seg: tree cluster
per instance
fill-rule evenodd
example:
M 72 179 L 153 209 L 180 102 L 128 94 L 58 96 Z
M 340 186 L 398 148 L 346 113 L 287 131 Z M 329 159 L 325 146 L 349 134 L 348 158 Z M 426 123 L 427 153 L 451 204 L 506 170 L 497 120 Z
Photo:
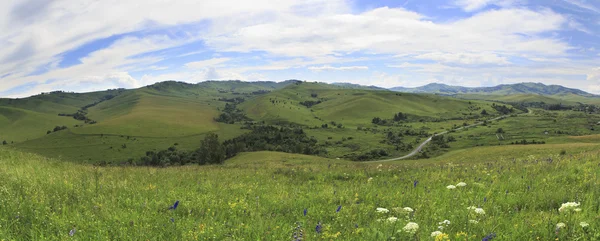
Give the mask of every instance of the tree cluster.
M 208 134 L 201 143 L 200 147 L 196 150 L 192 151 L 179 151 L 174 145 L 166 150 L 157 151 L 149 151 L 134 164 L 155 166 L 184 165 L 190 163 L 195 163 L 200 165 L 213 164 L 221 164 L 227 159 L 233 157 L 241 152 L 268 151 L 275 151 L 313 155 L 318 155 L 327 153 L 325 149 L 317 145 L 317 140 L 312 138 L 307 137 L 303 130 L 299 128 L 292 128 L 268 126 L 251 126 L 252 131 L 232 139 L 220 143 L 217 135 L 213 133 Z
M 229 124 L 233 124 L 236 122 L 244 121 L 248 121 L 252 119 L 247 117 L 243 111 L 239 110 L 235 104 L 226 103 L 225 107 L 224 108 L 219 116 L 215 118 L 215 121 Z
M 299 104 L 308 107 L 306 108 L 310 108 L 315 105 L 322 103 L 322 101 L 320 100 L 316 101 L 310 100 L 306 100 L 308 101 L 299 102 Z
M 495 109 L 495 110 L 504 115 L 509 114 L 513 112 L 514 112 L 514 108 L 510 107 L 510 108 L 505 105 L 496 105 L 494 102 L 491 107 Z
M 56 132 L 68 129 L 66 126 L 57 126 L 52 130 L 48 130 L 47 133 L 48 134 L 55 132 Z

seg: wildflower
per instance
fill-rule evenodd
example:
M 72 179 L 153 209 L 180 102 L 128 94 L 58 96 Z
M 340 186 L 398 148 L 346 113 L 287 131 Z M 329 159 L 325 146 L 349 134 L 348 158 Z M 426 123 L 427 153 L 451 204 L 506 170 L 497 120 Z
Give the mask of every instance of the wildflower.
M 459 182 L 459 183 L 455 185 L 458 187 L 463 187 L 467 186 L 467 184 L 463 182 Z
M 305 208 L 303 213 L 305 217 L 307 214 L 307 209 Z
M 389 217 L 387 220 L 387 222 L 392 223 L 396 222 L 398 219 L 397 217 Z
M 322 225 L 320 221 L 316 226 L 315 229 L 316 233 L 319 234 L 322 232 Z
M 74 229 L 70 230 L 69 235 L 70 236 L 72 237 L 72 235 L 73 237 L 76 232 L 76 228 L 72 228 Z
M 448 185 L 446 188 L 450 190 L 454 189 L 457 187 L 453 185 Z
M 444 234 L 440 231 L 435 231 L 431 233 L 431 237 L 436 238 L 436 237 L 441 235 Z
M 340 205 L 339 205 L 336 211 L 337 212 L 339 212 L 341 210 L 342 206 Z
M 563 203 L 559 209 L 558 210 L 559 212 L 572 211 L 576 211 L 574 210 L 580 206 L 580 203 L 574 202 L 566 202 L 568 203 Z
M 443 230 L 444 228 L 444 226 L 438 226 L 439 231 L 440 230 Z
M 495 238 L 496 236 L 496 234 L 494 233 L 492 233 L 488 235 L 483 238 L 482 241 L 489 241 Z
M 561 222 L 556 224 L 556 229 L 560 229 L 566 227 L 566 224 Z
M 473 224 L 477 224 L 480 222 L 476 220 L 469 220 L 469 223 Z
M 370 182 L 373 180 L 373 177 L 369 177 L 367 181 Z
M 447 225 L 446 226 L 451 224 L 452 223 L 448 220 L 444 220 L 444 221 L 437 223 L 440 225 L 445 224 L 443 225 Z
M 171 218 L 170 220 L 171 222 L 175 222 L 174 218 Z
M 411 208 L 409 207 L 405 207 L 402 209 L 406 212 L 409 212 L 410 213 L 415 211 Z
M 581 223 L 579 225 L 583 228 L 585 228 L 589 226 L 590 225 L 586 222 L 580 222 Z
M 418 183 L 418 182 L 416 179 L 413 183 L 413 187 L 416 188 L 416 187 Z
M 170 211 L 171 209 L 174 210 L 178 207 L 179 201 L 178 199 L 174 204 L 173 206 L 169 207 Z
M 376 208 L 376 212 L 381 213 L 387 213 L 390 211 L 388 209 L 384 208 Z
M 471 206 L 466 209 L 470 210 L 479 215 L 485 215 L 485 213 L 484 209 L 475 207 L 476 206 Z
M 583 210 L 580 208 L 576 208 L 575 207 L 574 212 L 580 212 Z
M 474 211 L 475 213 L 481 215 L 485 215 L 485 211 L 481 208 L 476 208 Z
M 417 223 L 413 222 L 409 222 L 404 226 L 402 230 L 405 232 L 412 234 L 414 234 L 418 231 L 419 225 Z

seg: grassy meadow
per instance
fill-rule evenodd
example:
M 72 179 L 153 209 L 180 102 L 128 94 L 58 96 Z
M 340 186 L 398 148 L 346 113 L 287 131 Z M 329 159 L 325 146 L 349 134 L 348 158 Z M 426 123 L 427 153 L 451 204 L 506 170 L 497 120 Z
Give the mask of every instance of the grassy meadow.
M 494 160 L 483 160 L 464 152 L 460 157 L 470 162 L 414 163 L 357 163 L 300 155 L 266 152 L 246 153 L 217 166 L 187 166 L 167 168 L 135 167 L 96 167 L 51 159 L 2 147 L 0 151 L 0 206 L 0 236 L 7 240 L 242 240 L 293 240 L 294 233 L 310 240 L 477 240 L 493 234 L 500 240 L 596 240 L 600 238 L 600 206 L 597 201 L 600 197 L 599 174 L 600 154 L 597 149 L 563 155 L 551 152 L 512 159 L 498 157 Z M 577 202 L 581 211 L 557 211 L 566 202 Z M 405 228 L 409 222 L 417 223 L 418 229 Z M 557 223 L 564 223 L 565 227 L 557 228 Z M 475 210 L 468 210 L 470 206 L 483 209 Z M 177 200 L 178 207 L 170 209 Z M 437 237 L 430 236 L 438 230 Z M 452 184 L 456 189 L 447 189 Z
M 82 94 L 58 92 L 21 99 L 0 99 L 0 141 L 7 140 L 0 148 L 0 239 L 9 240 L 438 240 L 600 240 L 600 168 L 600 114 L 572 110 L 514 109 L 503 119 L 460 130 L 453 129 L 506 115 L 497 103 L 481 99 L 468 100 L 430 94 L 413 94 L 294 81 L 278 83 L 270 82 L 209 81 L 194 85 L 175 82 L 165 82 L 133 90 L 112 90 Z M 148 152 L 164 150 L 190 151 L 198 149 L 209 134 L 217 134 L 220 139 L 212 150 L 219 150 L 220 142 L 253 133 L 252 125 L 274 125 L 275 130 L 291 127 L 298 138 L 310 140 L 310 148 L 327 150 L 320 157 L 278 152 L 243 152 L 219 165 L 183 165 L 173 162 L 162 168 L 146 166 L 94 166 L 100 163 L 117 164 L 142 157 Z M 446 131 L 444 139 L 430 142 L 422 153 L 407 160 L 388 162 L 353 162 L 346 159 L 375 152 L 365 160 L 385 159 L 405 155 L 433 134 Z M 498 97 L 497 101 L 540 101 L 563 104 L 565 99 L 527 95 Z M 216 122 L 231 106 L 252 120 Z M 290 143 L 279 131 L 279 136 L 253 140 L 272 147 L 279 145 L 267 139 Z M 82 113 L 88 121 L 60 115 Z M 400 111 L 407 118 L 397 121 L 392 119 Z M 510 144 L 524 140 L 545 144 Z M 68 126 L 65 130 L 50 132 L 55 126 Z M 568 96 L 574 102 L 584 97 Z M 294 151 L 283 143 L 284 151 Z

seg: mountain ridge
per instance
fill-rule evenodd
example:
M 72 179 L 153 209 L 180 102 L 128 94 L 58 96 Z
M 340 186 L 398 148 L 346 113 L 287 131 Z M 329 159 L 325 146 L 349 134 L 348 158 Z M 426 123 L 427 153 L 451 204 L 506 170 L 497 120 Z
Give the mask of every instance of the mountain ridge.
M 389 88 L 389 90 L 400 92 L 419 93 L 430 93 L 451 95 L 464 94 L 475 94 L 504 95 L 525 94 L 554 95 L 577 95 L 587 97 L 600 97 L 598 96 L 579 89 L 565 87 L 560 85 L 547 85 L 542 83 L 524 82 L 523 83 L 509 84 L 504 84 L 488 87 L 471 87 L 455 86 L 438 83 L 431 83 L 423 86 L 411 88 L 397 87 Z

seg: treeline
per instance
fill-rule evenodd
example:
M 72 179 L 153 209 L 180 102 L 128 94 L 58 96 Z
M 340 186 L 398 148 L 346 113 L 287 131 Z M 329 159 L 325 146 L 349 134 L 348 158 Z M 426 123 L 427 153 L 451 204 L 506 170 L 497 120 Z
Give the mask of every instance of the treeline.
M 511 142 L 510 144 L 517 145 L 521 145 L 538 144 L 545 144 L 545 141 L 539 141 L 533 140 L 529 141 L 524 139 L 520 141 Z
M 303 130 L 299 128 L 292 128 L 269 126 L 252 126 L 250 132 L 229 140 L 224 141 L 223 143 L 219 142 L 218 136 L 212 133 L 207 135 L 201 143 L 199 148 L 193 151 L 179 151 L 174 145 L 166 150 L 156 151 L 148 151 L 145 156 L 140 158 L 138 161 L 130 160 L 128 164 L 139 165 L 162 166 L 177 165 L 183 165 L 191 163 L 202 165 L 223 163 L 226 159 L 231 158 L 242 152 L 269 151 L 274 151 L 312 155 L 321 155 L 326 154 L 326 150 L 322 147 L 318 146 L 316 139 L 307 137 Z
M 389 125 L 394 123 L 395 122 L 400 122 L 408 120 L 408 115 L 405 114 L 401 112 L 397 112 L 399 113 L 394 114 L 393 118 L 389 119 L 383 119 L 379 117 L 375 117 L 372 119 L 372 123 L 378 125 Z
M 72 114 L 69 114 L 61 113 L 57 115 L 62 116 L 72 117 L 77 120 L 82 121 L 83 121 L 87 124 L 96 124 L 97 122 L 87 117 L 87 109 L 95 106 L 105 101 L 110 100 L 116 97 L 119 94 L 107 94 L 99 99 L 99 100 L 93 103 L 84 106 L 79 109 L 76 113 Z
M 60 131 L 68 129 L 66 126 L 57 126 L 52 130 L 48 130 L 46 134 L 51 134 L 51 133 Z

